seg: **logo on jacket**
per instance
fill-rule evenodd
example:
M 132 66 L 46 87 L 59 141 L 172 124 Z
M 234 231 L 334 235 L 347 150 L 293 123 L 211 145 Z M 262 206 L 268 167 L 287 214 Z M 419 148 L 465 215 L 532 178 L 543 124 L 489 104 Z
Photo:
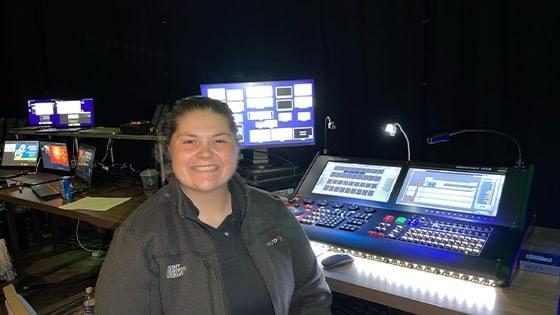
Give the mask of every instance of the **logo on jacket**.
M 187 267 L 180 265 L 182 264 L 176 264 L 172 265 L 169 265 L 167 268 L 166 278 L 168 279 L 172 279 L 180 277 L 184 275 L 186 268 Z
M 283 237 L 281 235 L 277 235 L 276 237 L 266 243 L 266 246 L 270 246 L 268 247 L 275 245 L 276 243 L 281 242 L 283 241 Z

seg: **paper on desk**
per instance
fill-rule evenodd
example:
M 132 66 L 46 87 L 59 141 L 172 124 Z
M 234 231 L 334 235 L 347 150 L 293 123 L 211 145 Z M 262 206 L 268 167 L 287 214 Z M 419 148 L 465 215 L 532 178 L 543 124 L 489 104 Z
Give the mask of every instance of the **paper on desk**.
M 102 211 L 106 211 L 110 209 L 131 199 L 130 197 L 123 198 L 115 197 L 86 197 L 76 201 L 60 206 L 61 209 L 70 210 L 81 210 Z

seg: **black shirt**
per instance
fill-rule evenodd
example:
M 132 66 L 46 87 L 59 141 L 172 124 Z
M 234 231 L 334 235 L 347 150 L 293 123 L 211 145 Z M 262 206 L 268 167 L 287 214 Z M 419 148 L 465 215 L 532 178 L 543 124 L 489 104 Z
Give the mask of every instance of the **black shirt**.
M 216 229 L 206 224 L 204 226 L 213 240 L 221 263 L 225 290 L 225 294 L 229 308 L 229 314 L 235 315 L 256 314 L 274 314 L 273 308 L 269 294 L 260 275 L 242 242 L 240 235 L 240 212 L 236 202 L 232 195 L 232 214 L 227 216 L 219 227 Z

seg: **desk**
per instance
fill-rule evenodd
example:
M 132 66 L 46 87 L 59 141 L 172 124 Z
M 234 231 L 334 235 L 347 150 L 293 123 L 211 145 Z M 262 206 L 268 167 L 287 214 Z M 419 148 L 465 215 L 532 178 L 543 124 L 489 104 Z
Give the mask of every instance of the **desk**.
M 459 313 L 480 314 L 555 314 L 560 288 L 560 278 L 543 274 L 521 271 L 516 274 L 511 286 L 507 288 L 496 288 L 438 275 L 360 258 L 355 258 L 355 263 L 324 272 L 328 283 L 333 291 L 418 314 L 455 314 Z M 66 202 L 59 198 L 46 201 L 40 199 L 26 186 L 20 194 L 16 186 L 0 190 L 0 200 L 15 204 L 23 205 L 46 212 L 84 221 L 103 228 L 114 229 L 119 226 L 134 209 L 145 200 L 141 187 L 129 189 L 132 199 L 105 212 L 63 210 L 58 207 Z M 320 260 L 328 255 L 324 246 L 313 242 L 313 246 Z M 7 211 L 12 217 L 12 222 L 8 221 L 9 230 L 12 241 L 17 239 L 12 211 Z M 108 196 L 112 193 L 122 196 L 122 191 L 112 189 Z M 103 190 L 96 193 L 103 194 Z
M 354 263 L 328 271 L 324 271 L 329 286 L 334 291 L 366 300 L 417 314 L 540 314 L 555 314 L 560 290 L 560 278 L 543 274 L 521 271 L 516 274 L 511 287 L 503 288 L 486 286 L 443 276 L 356 257 Z M 322 245 L 313 243 L 314 248 L 320 260 L 331 253 L 327 252 L 320 254 Z
M 93 189 L 89 192 L 96 195 L 102 195 L 106 197 L 117 196 L 121 197 L 126 196 L 131 196 L 130 200 L 106 211 L 70 210 L 65 210 L 58 208 L 62 205 L 69 202 L 60 198 L 56 198 L 49 200 L 43 200 L 36 196 L 30 188 L 24 186 L 21 194 L 16 186 L 0 190 L 0 200 L 5 201 L 12 205 L 20 205 L 29 207 L 38 210 L 89 223 L 99 227 L 114 230 L 125 220 L 130 213 L 146 199 L 140 186 L 136 187 L 116 188 L 110 185 L 102 189 Z M 10 207 L 7 212 L 8 230 L 11 241 L 11 247 L 13 251 L 17 252 L 20 248 L 18 240 L 14 214 Z

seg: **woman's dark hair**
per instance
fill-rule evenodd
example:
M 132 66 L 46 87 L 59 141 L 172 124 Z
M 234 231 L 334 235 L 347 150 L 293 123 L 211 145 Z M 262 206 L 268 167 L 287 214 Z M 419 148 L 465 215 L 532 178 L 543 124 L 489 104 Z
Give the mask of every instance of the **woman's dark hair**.
M 170 165 L 171 160 L 167 148 L 170 142 L 172 136 L 175 132 L 177 128 L 177 121 L 185 114 L 193 111 L 202 110 L 210 111 L 223 116 L 227 120 L 229 129 L 236 139 L 237 134 L 237 130 L 233 115 L 228 105 L 221 101 L 202 96 L 193 96 L 177 100 L 172 109 L 165 115 L 163 123 L 160 130 L 157 131 L 158 135 L 163 138 L 154 148 L 154 152 L 156 159 L 163 158 L 166 176 L 173 172 Z
M 165 137 L 168 143 L 176 130 L 178 119 L 186 113 L 198 110 L 207 110 L 223 116 L 228 122 L 229 128 L 235 138 L 237 129 L 234 120 L 233 115 L 228 105 L 223 102 L 203 96 L 193 96 L 178 100 L 173 108 L 165 117 L 165 119 L 159 134 Z

